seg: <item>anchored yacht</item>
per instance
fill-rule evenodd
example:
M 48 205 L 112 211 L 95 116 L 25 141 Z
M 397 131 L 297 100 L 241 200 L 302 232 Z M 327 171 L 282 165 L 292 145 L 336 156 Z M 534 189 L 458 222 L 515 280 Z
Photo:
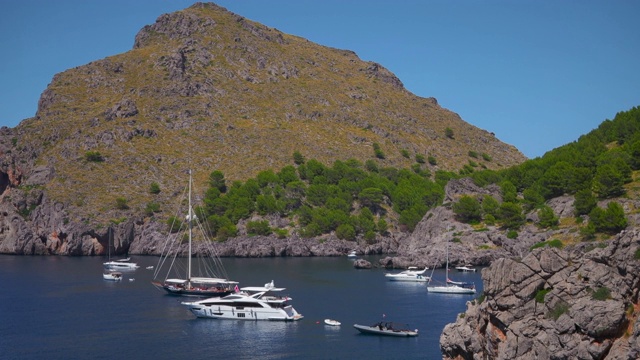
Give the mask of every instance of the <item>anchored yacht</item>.
M 275 288 L 273 281 L 262 287 L 242 287 L 238 292 L 219 298 L 213 298 L 192 302 L 182 302 L 196 317 L 203 318 L 226 319 L 249 320 L 297 321 L 303 318 L 287 301 L 293 300 L 287 296 L 279 296 L 275 293 L 282 292 L 286 288 Z

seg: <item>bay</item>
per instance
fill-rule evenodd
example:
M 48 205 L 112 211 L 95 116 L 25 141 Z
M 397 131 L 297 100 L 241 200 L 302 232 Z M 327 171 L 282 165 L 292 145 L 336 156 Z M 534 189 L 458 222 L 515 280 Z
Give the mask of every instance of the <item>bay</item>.
M 203 359 L 222 357 L 236 359 L 343 359 L 347 358 L 398 359 L 440 359 L 439 338 L 443 328 L 465 310 L 467 301 L 473 300 L 476 296 L 427 293 L 425 283 L 402 283 L 385 280 L 385 269 L 358 270 L 353 268 L 353 261 L 344 257 L 274 258 L 226 258 L 221 260 L 231 278 L 240 282 L 240 286 L 260 286 L 274 279 L 275 286 L 287 288 L 286 293 L 293 298 L 292 304 L 305 318 L 295 323 L 197 319 L 179 302 L 185 299 L 164 294 L 150 284 L 154 272 L 144 267 L 157 265 L 157 257 L 133 257 L 141 267 L 133 272 L 124 272 L 124 281 L 115 283 L 102 280 L 102 257 L 39 257 L 0 255 L 0 358 L 7 359 L 112 359 L 116 356 L 132 359 Z M 419 330 L 419 336 L 414 338 L 398 338 L 363 335 L 353 328 L 354 323 L 369 325 L 379 321 L 394 321 Z M 461 281 L 474 281 L 479 294 L 483 291 L 480 273 L 451 273 L 451 277 Z M 327 317 L 342 322 L 340 327 L 325 326 L 323 321 Z M 445 270 L 437 269 L 432 276 L 441 280 L 445 278 Z M 364 257 L 373 263 L 377 263 L 377 257 Z

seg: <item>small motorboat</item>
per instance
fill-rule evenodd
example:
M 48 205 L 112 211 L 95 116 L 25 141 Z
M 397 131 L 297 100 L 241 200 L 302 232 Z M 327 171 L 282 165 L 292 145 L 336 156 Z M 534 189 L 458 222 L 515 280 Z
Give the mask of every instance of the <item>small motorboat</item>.
M 324 319 L 324 323 L 327 325 L 332 326 L 339 326 L 342 324 L 339 321 L 331 319 Z
M 146 268 L 147 270 L 151 270 L 154 269 L 154 266 L 147 266 Z
M 411 330 L 397 327 L 397 326 L 390 322 L 380 322 L 370 326 L 354 324 L 354 328 L 355 328 L 364 334 L 380 335 L 384 336 L 407 337 L 413 337 L 418 336 L 418 329 Z
M 468 265 L 468 264 L 464 266 L 457 266 L 456 269 L 457 271 L 462 272 L 476 272 L 476 269 L 471 266 L 473 265 Z
M 424 269 L 420 270 L 416 267 L 409 267 L 408 269 L 399 273 L 389 273 L 385 274 L 386 278 L 391 281 L 403 281 L 424 282 L 428 282 L 431 277 L 423 275 L 429 267 L 425 267 Z
M 112 271 L 111 272 L 103 273 L 103 278 L 104 280 L 113 281 L 121 281 L 122 279 L 122 272 Z
M 356 258 L 357 256 L 356 250 L 352 250 L 352 251 L 348 253 L 347 257 L 350 258 Z

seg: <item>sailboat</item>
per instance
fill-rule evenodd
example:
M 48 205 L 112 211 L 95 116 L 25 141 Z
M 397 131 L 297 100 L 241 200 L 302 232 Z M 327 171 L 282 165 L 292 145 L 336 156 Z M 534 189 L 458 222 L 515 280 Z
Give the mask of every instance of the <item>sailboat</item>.
M 151 283 L 157 288 L 163 290 L 172 295 L 185 296 L 195 296 L 218 297 L 229 295 L 237 289 L 238 282 L 217 276 L 227 274 L 213 247 L 213 242 L 207 238 L 204 226 L 199 220 L 193 209 L 191 196 L 192 192 L 192 177 L 191 170 L 189 170 L 188 197 L 188 209 L 185 217 L 186 229 L 182 224 L 178 225 L 174 223 L 172 227 L 178 227 L 177 231 L 170 231 L 161 257 L 154 273 L 154 279 Z M 191 271 L 196 267 L 193 263 L 193 230 L 195 224 L 203 238 L 207 254 L 199 252 L 201 256 L 198 260 L 197 268 L 201 271 L 196 277 Z M 180 247 L 183 237 L 182 230 L 188 230 L 188 248 L 186 269 L 179 269 L 185 265 L 178 256 L 181 252 Z
M 475 284 L 473 283 L 456 282 L 449 279 L 449 259 L 448 255 L 449 251 L 449 243 L 447 240 L 446 255 L 446 281 L 445 285 L 437 286 L 427 286 L 427 292 L 437 293 L 460 294 L 476 294 Z M 433 279 L 433 269 L 431 278 L 430 276 L 429 284 L 431 283 L 431 279 Z
M 109 228 L 109 239 L 108 262 L 103 263 L 104 268 L 111 271 L 118 270 L 122 271 L 131 270 L 136 270 L 139 266 L 135 263 L 130 262 L 130 258 L 121 259 L 115 260 L 111 260 L 110 252 L 112 244 L 112 230 L 113 229 Z M 120 280 L 120 278 L 115 279 L 111 278 L 107 279 L 107 277 L 103 275 L 105 279 L 110 280 Z

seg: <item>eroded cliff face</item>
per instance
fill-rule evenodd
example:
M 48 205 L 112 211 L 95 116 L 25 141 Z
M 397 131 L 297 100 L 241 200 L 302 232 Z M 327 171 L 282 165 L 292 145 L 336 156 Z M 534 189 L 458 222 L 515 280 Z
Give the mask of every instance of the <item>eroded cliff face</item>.
M 440 345 L 445 359 L 638 359 L 640 355 L 640 330 L 638 296 L 640 285 L 640 232 L 634 229 L 622 233 L 606 243 L 584 243 L 565 250 L 550 248 L 536 249 L 520 261 L 506 258 L 495 261 L 490 267 L 483 270 L 484 294 L 476 300 L 467 303 L 467 311 L 459 316 L 456 322 L 445 327 L 440 339 Z

